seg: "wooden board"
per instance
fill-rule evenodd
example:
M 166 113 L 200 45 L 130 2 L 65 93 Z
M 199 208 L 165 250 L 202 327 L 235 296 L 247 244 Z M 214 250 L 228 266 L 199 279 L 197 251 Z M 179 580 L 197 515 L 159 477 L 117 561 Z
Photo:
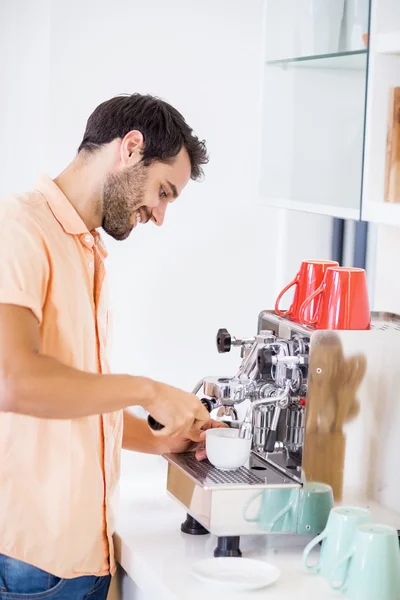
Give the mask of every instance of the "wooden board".
M 385 201 L 393 203 L 400 202 L 400 87 L 395 87 L 390 90 L 387 130 L 386 155 L 385 190 Z

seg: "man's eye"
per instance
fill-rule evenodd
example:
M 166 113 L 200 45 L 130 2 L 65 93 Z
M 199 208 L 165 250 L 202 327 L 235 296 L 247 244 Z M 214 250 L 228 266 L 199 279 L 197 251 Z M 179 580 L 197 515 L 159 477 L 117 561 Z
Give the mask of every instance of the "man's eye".
M 160 190 L 160 197 L 165 198 L 166 198 L 168 194 L 167 193 L 163 187 L 161 185 Z

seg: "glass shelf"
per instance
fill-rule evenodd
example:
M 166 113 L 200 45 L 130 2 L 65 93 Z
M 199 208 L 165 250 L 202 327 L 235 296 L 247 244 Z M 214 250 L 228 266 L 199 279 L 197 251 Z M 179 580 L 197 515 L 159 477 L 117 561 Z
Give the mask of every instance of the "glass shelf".
M 310 68 L 327 69 L 360 70 L 365 70 L 368 51 L 367 49 L 360 49 L 360 50 L 320 55 L 304 56 L 266 61 L 267 66 L 279 66 L 285 68 Z

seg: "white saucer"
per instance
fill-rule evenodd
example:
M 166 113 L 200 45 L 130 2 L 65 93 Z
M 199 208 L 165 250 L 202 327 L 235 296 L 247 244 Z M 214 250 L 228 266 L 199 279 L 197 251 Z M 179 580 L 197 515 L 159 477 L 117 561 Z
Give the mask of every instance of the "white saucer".
M 242 590 L 251 590 L 263 588 L 275 582 L 280 576 L 280 570 L 276 567 L 263 561 L 245 558 L 227 557 L 205 559 L 198 562 L 193 565 L 192 570 L 193 574 L 203 582 L 215 585 L 217 584 L 229 589 Z

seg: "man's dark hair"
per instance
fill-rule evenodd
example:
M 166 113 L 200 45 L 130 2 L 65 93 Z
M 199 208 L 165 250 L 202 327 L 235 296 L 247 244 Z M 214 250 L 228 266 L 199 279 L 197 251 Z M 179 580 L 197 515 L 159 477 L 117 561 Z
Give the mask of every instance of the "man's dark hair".
M 199 179 L 203 173 L 201 166 L 208 162 L 207 149 L 204 141 L 199 140 L 185 121 L 182 115 L 172 106 L 159 98 L 148 95 L 133 94 L 117 96 L 100 104 L 89 117 L 83 139 L 79 147 L 78 152 L 83 150 L 89 153 L 96 151 L 101 145 L 106 144 L 117 138 L 123 138 L 129 131 L 138 130 L 143 134 L 144 140 L 143 161 L 146 166 L 156 161 L 165 162 L 171 161 L 184 146 L 187 150 L 191 164 L 191 178 L 195 180 Z

